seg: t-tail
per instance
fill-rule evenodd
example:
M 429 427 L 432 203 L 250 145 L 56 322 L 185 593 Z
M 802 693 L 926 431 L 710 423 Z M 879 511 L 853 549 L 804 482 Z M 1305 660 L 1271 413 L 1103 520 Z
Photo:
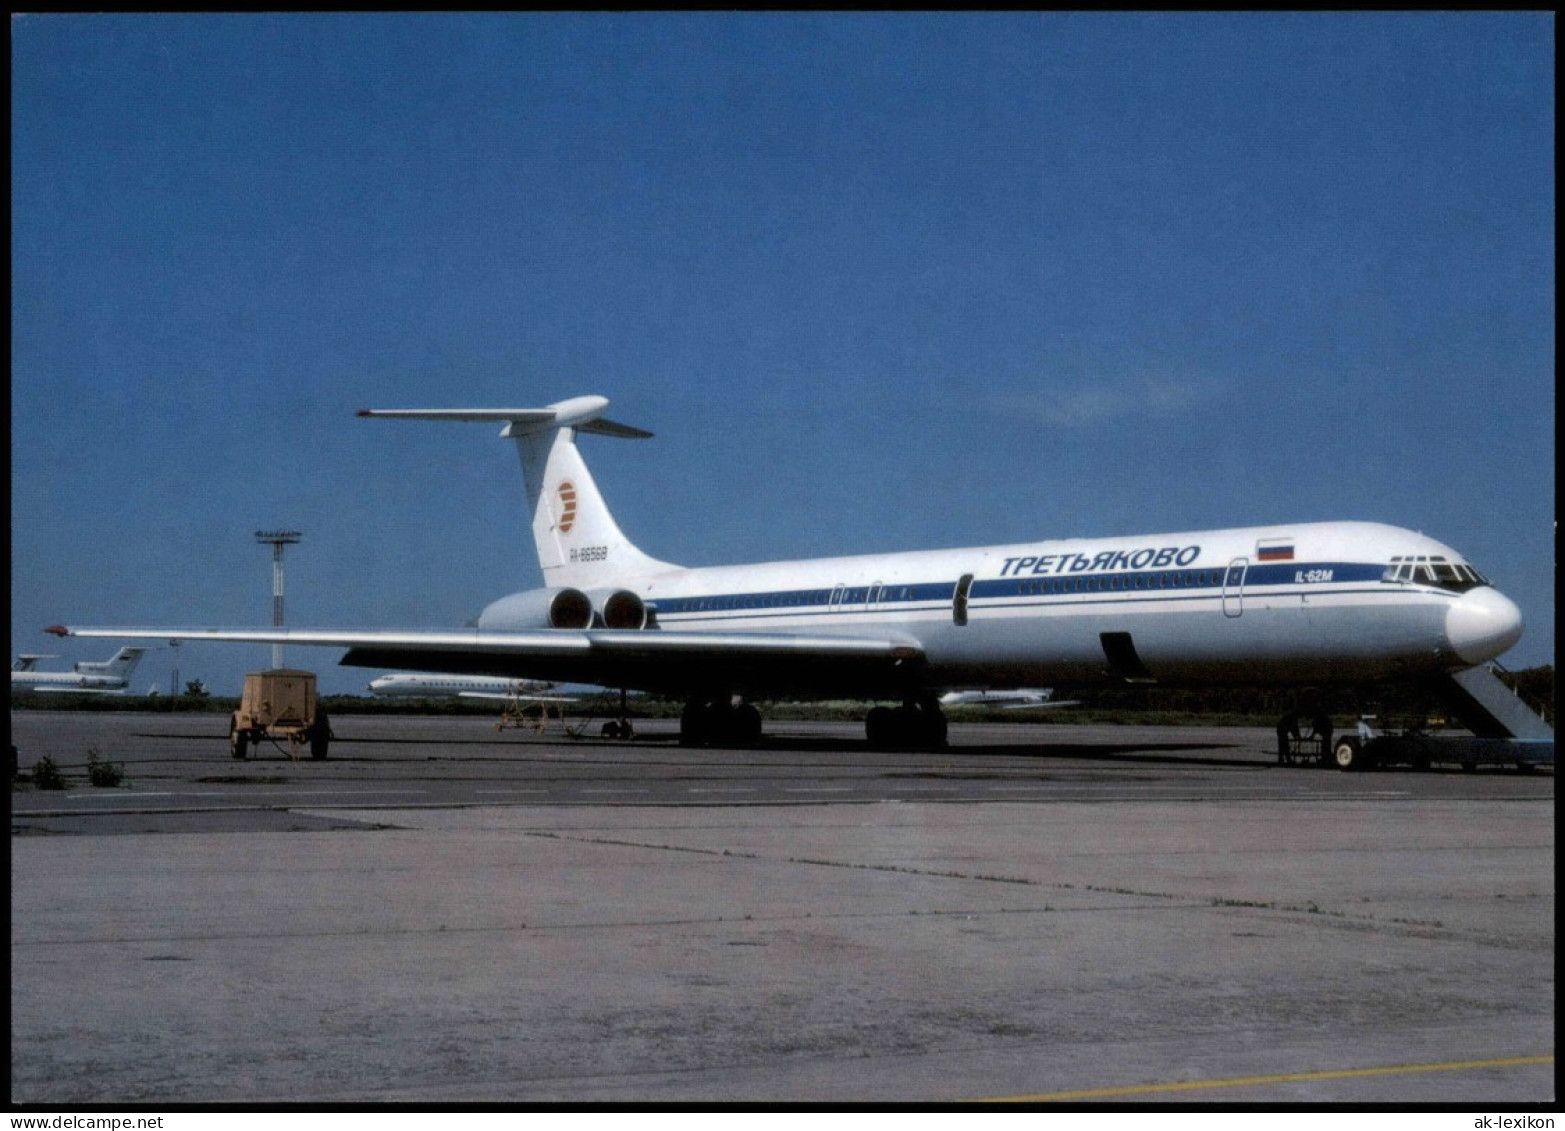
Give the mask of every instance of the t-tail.
M 110 660 L 98 662 L 85 661 L 74 664 L 74 669 L 78 674 L 102 676 L 111 676 L 128 679 L 146 651 L 144 647 L 123 647 Z
M 602 418 L 610 401 L 600 396 L 581 396 L 534 409 L 360 410 L 359 416 L 505 423 L 500 436 L 516 441 L 523 472 L 536 547 L 545 586 L 592 590 L 619 584 L 622 580 L 679 568 L 646 555 L 623 534 L 612 516 L 575 442 L 578 432 L 625 438 L 650 438 L 651 433 Z

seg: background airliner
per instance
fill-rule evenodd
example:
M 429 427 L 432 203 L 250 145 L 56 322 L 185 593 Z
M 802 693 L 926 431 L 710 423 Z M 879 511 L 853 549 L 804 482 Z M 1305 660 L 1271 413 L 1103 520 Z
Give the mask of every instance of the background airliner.
M 939 702 L 942 707 L 961 706 L 976 706 L 1007 709 L 1042 709 L 1077 705 L 1077 700 L 1054 700 L 1054 690 L 1050 688 L 1017 688 L 1013 689 L 952 691 L 941 696 Z
M 443 675 L 428 673 L 387 674 L 371 681 L 367 686 L 372 694 L 379 697 L 470 698 L 559 703 L 573 703 L 579 701 L 574 697 L 549 695 L 556 685 L 547 682 L 484 676 Z
M 688 569 L 649 557 L 625 536 L 610 513 L 576 446 L 580 433 L 638 439 L 650 433 L 605 419 L 606 398 L 586 395 L 535 409 L 363 410 L 360 416 L 497 423 L 518 448 L 544 587 L 503 597 L 483 610 L 472 629 L 435 630 L 124 628 L 51 627 L 59 635 L 282 643 L 346 648 L 342 664 L 586 683 L 683 697 L 682 742 L 755 741 L 762 725 L 751 698 L 781 694 L 887 700 L 869 711 L 865 732 L 873 744 L 944 745 L 947 725 L 938 697 L 952 690 L 1102 684 L 1363 684 L 1392 678 L 1450 682 L 1509 649 L 1523 633 L 1521 611 L 1455 550 L 1420 533 L 1371 522 L 1322 522 L 937 550 Z
M 11 670 L 11 687 L 13 692 L 26 692 L 108 694 L 129 694 L 129 678 L 147 649 L 140 647 L 123 647 L 110 660 L 102 662 L 77 662 L 70 672 L 37 671 L 32 669 L 37 660 L 51 657 L 28 654 L 19 657 Z

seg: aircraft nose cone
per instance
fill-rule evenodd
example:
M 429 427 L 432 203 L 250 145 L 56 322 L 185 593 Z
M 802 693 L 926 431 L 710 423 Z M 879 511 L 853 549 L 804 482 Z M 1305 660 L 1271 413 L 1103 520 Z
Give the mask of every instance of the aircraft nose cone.
M 1481 587 L 1464 593 L 1448 610 L 1446 621 L 1446 634 L 1451 648 L 1464 662 L 1478 664 L 1501 655 L 1521 638 L 1523 631 L 1523 618 L 1516 604 L 1493 588 Z

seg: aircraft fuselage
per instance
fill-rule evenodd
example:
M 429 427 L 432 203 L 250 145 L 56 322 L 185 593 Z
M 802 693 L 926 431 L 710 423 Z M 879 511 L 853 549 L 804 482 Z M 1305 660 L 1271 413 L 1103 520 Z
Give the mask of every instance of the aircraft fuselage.
M 1504 652 L 1522 633 L 1516 606 L 1476 576 L 1456 551 L 1417 532 L 1372 523 L 1318 523 L 1105 539 L 1088 539 L 670 571 L 622 582 L 646 601 L 660 631 L 905 635 L 926 657 L 917 682 L 931 688 L 1142 682 L 1165 685 L 1221 683 L 1356 683 L 1469 666 Z M 501 631 L 528 627 L 506 622 L 507 601 L 500 601 L 480 617 L 481 629 Z M 1414 565 L 1405 580 L 1392 579 L 1402 560 Z M 808 690 L 808 678 L 795 671 L 794 690 Z M 830 672 L 829 685 L 842 690 L 842 672 Z

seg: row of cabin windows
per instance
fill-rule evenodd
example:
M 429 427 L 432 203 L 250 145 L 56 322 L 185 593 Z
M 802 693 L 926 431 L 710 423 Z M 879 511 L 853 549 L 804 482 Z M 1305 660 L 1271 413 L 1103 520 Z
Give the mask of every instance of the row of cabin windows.
M 1017 590 L 1018 595 L 1050 595 L 1066 593 L 1153 590 L 1211 587 L 1222 584 L 1226 570 L 1221 569 L 1209 570 L 1165 571 L 1166 572 L 1030 579 L 1018 581 Z
M 909 601 L 914 599 L 913 589 L 905 586 L 873 586 L 834 590 L 799 591 L 782 593 L 725 595 L 683 599 L 670 603 L 669 612 L 682 613 L 787 608 L 833 605 L 856 606 L 872 601 Z
M 835 590 L 796 591 L 783 593 L 726 595 L 684 599 L 671 603 L 670 613 L 686 613 L 823 606 L 860 606 L 870 602 L 911 601 L 916 597 L 909 586 L 872 586 Z M 1018 581 L 1016 592 L 1020 595 L 1048 595 L 1089 592 L 1142 591 L 1210 587 L 1222 585 L 1226 570 L 1210 569 L 1115 575 L 1030 579 Z

